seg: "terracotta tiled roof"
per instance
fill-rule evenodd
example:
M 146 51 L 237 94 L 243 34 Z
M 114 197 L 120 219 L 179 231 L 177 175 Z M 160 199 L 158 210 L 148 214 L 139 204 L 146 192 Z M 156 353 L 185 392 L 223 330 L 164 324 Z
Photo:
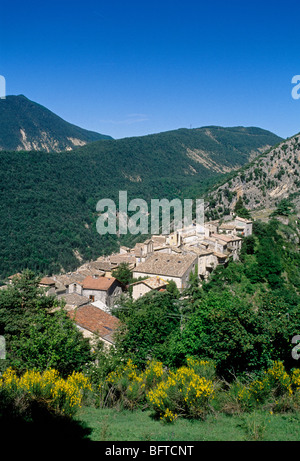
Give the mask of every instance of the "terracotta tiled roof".
M 40 284 L 45 285 L 55 285 L 55 280 L 49 277 L 44 277 L 40 280 Z
M 87 276 L 83 281 L 82 283 L 83 289 L 99 290 L 103 291 L 107 291 L 115 281 L 116 279 L 113 277 L 98 277 L 94 278 L 93 276 Z
M 79 307 L 73 311 L 70 311 L 68 314 L 75 322 L 78 326 L 87 330 L 95 334 L 99 334 L 103 338 L 110 342 L 113 342 L 113 335 L 120 325 L 119 319 L 93 305 L 90 304 Z

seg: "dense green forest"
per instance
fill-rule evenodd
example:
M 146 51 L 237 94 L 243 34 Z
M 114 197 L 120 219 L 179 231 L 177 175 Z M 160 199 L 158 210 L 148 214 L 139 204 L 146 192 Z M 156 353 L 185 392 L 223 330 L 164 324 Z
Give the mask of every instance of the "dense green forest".
M 99 235 L 96 230 L 97 211 L 96 204 L 101 198 L 111 198 L 118 204 L 120 190 L 128 190 L 128 203 L 131 198 L 140 197 L 150 202 L 150 198 L 172 198 L 181 196 L 184 187 L 190 184 L 189 179 L 178 177 L 172 181 L 160 176 L 143 181 L 143 192 L 138 183 L 131 183 L 115 171 L 113 177 L 109 169 L 103 169 L 103 159 L 97 154 L 89 155 L 88 162 L 83 154 L 70 155 L 66 154 L 49 155 L 44 153 L 11 153 L 3 152 L 0 156 L 1 169 L 3 173 L 0 187 L 1 213 L 0 262 L 0 272 L 2 277 L 6 277 L 27 267 L 33 270 L 48 273 L 57 273 L 63 269 L 70 270 L 75 269 L 80 264 L 73 251 L 77 250 L 85 261 L 119 250 L 119 238 L 115 235 Z M 134 242 L 134 237 L 129 234 L 122 238 L 122 243 L 129 244 Z M 145 235 L 136 237 L 146 239 Z
M 272 146 L 283 139 L 268 131 L 254 127 L 228 127 L 208 126 L 194 129 L 181 129 L 138 137 L 125 138 L 118 140 L 112 140 L 107 143 L 90 143 L 81 149 L 82 153 L 90 154 L 97 152 L 114 161 L 120 162 L 119 168 L 125 167 L 125 172 L 129 172 L 126 167 L 132 157 L 138 161 L 131 164 L 131 173 L 133 177 L 136 172 L 144 179 L 150 174 L 162 173 L 160 167 L 169 164 L 170 168 L 175 168 L 182 173 L 188 165 L 186 155 L 188 149 L 207 156 L 207 160 L 211 162 L 209 166 L 212 170 L 217 169 L 225 171 L 224 167 L 240 167 L 248 162 L 251 154 L 259 153 L 260 149 Z M 190 158 L 192 167 L 203 172 L 203 164 L 196 160 Z M 144 159 L 146 163 L 144 172 L 140 168 L 140 162 Z
M 4 278 L 26 268 L 49 274 L 67 270 L 73 270 L 80 264 L 74 252 L 79 253 L 84 261 L 117 251 L 120 244 L 133 245 L 137 239 L 144 240 L 145 236 L 126 235 L 119 239 L 116 235 L 98 235 L 95 224 L 97 219 L 96 204 L 100 199 L 111 198 L 118 206 L 118 195 L 121 190 L 128 191 L 128 202 L 133 198 L 143 198 L 149 203 L 152 198 L 202 198 L 209 187 L 222 177 L 222 169 L 244 164 L 252 152 L 278 140 L 277 136 L 257 128 L 230 128 L 208 127 L 194 130 L 181 130 L 136 138 L 128 138 L 121 140 L 109 140 L 93 142 L 73 152 L 50 153 L 40 152 L 13 152 L 1 151 L 0 156 L 1 180 L 0 185 L 0 277 Z M 196 149 L 200 147 L 217 168 L 209 168 L 197 160 L 187 156 L 187 149 Z

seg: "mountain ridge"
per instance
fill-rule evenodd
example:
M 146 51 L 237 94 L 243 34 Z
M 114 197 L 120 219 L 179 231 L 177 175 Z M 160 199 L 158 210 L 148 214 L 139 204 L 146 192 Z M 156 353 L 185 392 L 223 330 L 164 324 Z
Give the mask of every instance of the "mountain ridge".
M 258 127 L 223 127 L 214 125 L 190 129 L 184 128 L 157 133 L 134 137 L 128 137 L 109 141 L 105 143 L 92 142 L 77 151 L 87 154 L 100 154 L 109 159 L 116 158 L 123 159 L 125 153 L 129 159 L 133 157 L 139 161 L 150 158 L 154 161 L 165 162 L 180 161 L 182 170 L 185 174 L 190 175 L 209 170 L 219 173 L 224 173 L 240 167 L 259 154 L 283 139 L 278 136 Z M 137 168 L 134 162 L 132 166 L 133 171 Z
M 32 101 L 23 95 L 9 95 L 0 102 L 0 150 L 9 150 L 16 151 L 23 150 L 27 151 L 32 150 L 36 151 L 40 150 L 48 152 L 58 152 L 75 149 L 92 141 L 112 139 L 110 136 L 105 135 L 79 127 L 66 121 L 42 105 Z

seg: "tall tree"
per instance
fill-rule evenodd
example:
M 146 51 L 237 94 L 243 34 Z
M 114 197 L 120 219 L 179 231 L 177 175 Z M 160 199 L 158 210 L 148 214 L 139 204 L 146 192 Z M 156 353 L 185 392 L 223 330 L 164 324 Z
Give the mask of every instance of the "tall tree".
M 132 272 L 129 267 L 129 264 L 123 262 L 115 269 L 112 272 L 113 277 L 114 277 L 125 286 L 132 282 Z
M 116 342 L 116 347 L 122 355 L 131 357 L 134 362 L 141 366 L 145 364 L 148 359 L 153 358 L 165 361 L 168 359 L 168 341 L 171 333 L 180 328 L 180 314 L 178 304 L 172 293 L 166 292 L 159 292 L 153 291 L 134 301 L 128 298 L 115 312 L 123 323 Z
M 49 296 L 39 285 L 40 278 L 31 271 L 26 270 L 18 276 L 14 277 L 10 285 L 0 291 L 0 333 L 4 336 L 6 343 L 6 359 L 0 362 L 1 369 L 11 365 L 20 370 L 33 367 L 41 370 L 51 367 L 55 367 L 64 375 L 81 368 L 92 359 L 90 347 L 88 340 L 84 338 L 66 312 L 53 296 Z
M 244 205 L 244 203 L 242 197 L 240 196 L 235 205 L 234 210 L 234 211 L 239 217 L 247 219 L 251 219 L 251 216 L 249 211 Z

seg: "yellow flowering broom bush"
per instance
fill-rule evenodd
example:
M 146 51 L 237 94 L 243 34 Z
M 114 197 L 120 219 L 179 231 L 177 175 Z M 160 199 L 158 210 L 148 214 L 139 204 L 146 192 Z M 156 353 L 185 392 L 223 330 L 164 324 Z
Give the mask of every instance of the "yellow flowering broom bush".
M 187 358 L 187 366 L 179 368 L 176 372 L 164 369 L 162 362 L 154 360 L 148 361 L 145 369 L 140 372 L 131 359 L 109 374 L 99 387 L 101 406 L 118 406 L 131 409 L 151 407 L 164 422 L 173 422 L 178 415 L 193 417 L 203 417 L 206 413 L 209 400 L 214 397 L 214 391 L 212 378 L 215 374 L 215 366 L 210 362 L 191 358 Z
M 0 389 L 1 395 L 11 399 L 16 399 L 22 396 L 32 400 L 34 399 L 42 402 L 53 409 L 67 415 L 72 416 L 81 405 L 88 390 L 92 391 L 91 385 L 88 379 L 81 373 L 75 372 L 65 379 L 61 378 L 57 370 L 51 369 L 41 372 L 34 370 L 29 370 L 19 377 L 14 369 L 8 368 L 2 375 L 0 381 Z
M 300 393 L 300 369 L 294 369 L 291 374 L 291 387 L 293 392 L 296 393 Z
M 161 420 L 165 422 L 173 422 L 179 416 L 194 418 L 204 418 L 207 413 L 210 400 L 214 398 L 215 394 L 213 381 L 199 374 L 199 368 L 202 369 L 202 372 L 212 367 L 211 363 L 207 361 L 196 361 L 193 359 L 188 359 L 187 366 L 181 367 L 174 372 L 169 371 L 167 377 L 147 393 L 147 398 L 150 406 Z M 198 368 L 198 371 L 194 370 Z
M 271 367 L 265 371 L 260 379 L 255 379 L 247 385 L 239 384 L 238 395 L 238 401 L 240 402 L 242 409 L 247 410 L 251 409 L 260 405 L 267 405 L 272 407 L 272 410 L 278 411 L 298 407 L 298 402 L 300 402 L 300 369 L 294 369 L 289 375 L 284 367 L 283 363 L 279 361 L 275 361 Z
M 141 371 L 134 364 L 130 358 L 126 363 L 119 367 L 108 375 L 103 383 L 101 383 L 99 387 L 100 393 L 100 401 L 102 402 L 102 406 L 112 406 L 119 405 L 125 408 L 133 409 L 143 406 L 147 403 L 146 398 L 146 394 L 149 389 L 162 379 L 164 374 L 163 363 L 156 361 L 148 361 L 145 370 Z

